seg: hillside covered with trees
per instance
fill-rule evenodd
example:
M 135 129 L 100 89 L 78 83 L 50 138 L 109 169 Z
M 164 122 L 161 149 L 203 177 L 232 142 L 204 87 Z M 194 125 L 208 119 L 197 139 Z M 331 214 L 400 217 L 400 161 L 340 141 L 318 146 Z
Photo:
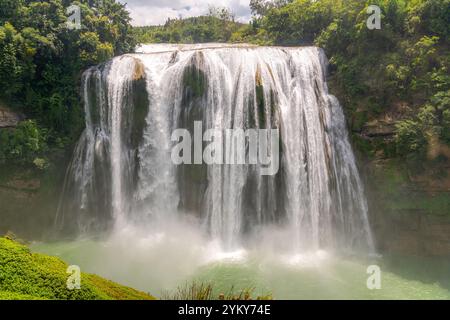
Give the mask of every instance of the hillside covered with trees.
M 196 43 L 219 42 L 232 42 L 232 35 L 236 33 L 244 24 L 236 22 L 233 14 L 228 8 L 217 8 L 211 6 L 207 15 L 182 19 L 168 19 L 166 23 L 161 26 L 156 26 L 134 27 L 134 33 L 139 43 Z
M 63 149 L 78 137 L 83 125 L 83 113 L 79 93 L 79 84 L 82 72 L 88 67 L 105 61 L 114 56 L 133 51 L 136 43 L 131 34 L 130 16 L 125 6 L 113 0 L 104 0 L 95 9 L 95 2 L 86 0 L 78 1 L 58 0 L 44 1 L 0 0 L 0 88 L 0 100 L 15 111 L 25 114 L 27 120 L 20 123 L 15 130 L 0 130 L 0 164 L 10 161 L 27 165 L 33 162 L 39 167 L 47 167 L 48 157 L 52 153 L 50 149 Z M 67 22 L 69 16 L 66 11 L 70 5 L 78 5 L 81 10 L 81 29 L 68 28 Z

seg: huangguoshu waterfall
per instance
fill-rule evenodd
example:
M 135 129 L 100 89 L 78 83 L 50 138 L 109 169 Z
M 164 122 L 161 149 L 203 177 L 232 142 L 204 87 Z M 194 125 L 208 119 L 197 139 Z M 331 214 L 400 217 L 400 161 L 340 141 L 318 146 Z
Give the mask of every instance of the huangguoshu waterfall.
M 56 218 L 57 226 L 68 232 L 79 233 L 112 230 L 127 224 L 145 225 L 189 215 L 195 218 L 211 236 L 220 240 L 227 249 L 236 246 L 265 226 L 281 226 L 294 231 L 291 243 L 298 250 L 327 248 L 349 250 L 355 249 L 372 250 L 372 241 L 367 215 L 367 206 L 362 184 L 349 141 L 343 111 L 337 99 L 328 93 L 326 78 L 327 60 L 322 50 L 315 47 L 286 48 L 237 45 L 210 44 L 206 45 L 149 45 L 141 48 L 142 53 L 124 55 L 86 71 L 83 76 L 82 88 L 85 110 L 86 127 L 78 143 L 68 170 L 63 194 Z M 194 121 L 201 121 L 204 129 L 246 128 L 280 129 L 280 167 L 277 174 L 269 176 L 259 174 L 260 165 L 175 165 L 171 160 L 171 133 L 179 127 L 194 131 Z

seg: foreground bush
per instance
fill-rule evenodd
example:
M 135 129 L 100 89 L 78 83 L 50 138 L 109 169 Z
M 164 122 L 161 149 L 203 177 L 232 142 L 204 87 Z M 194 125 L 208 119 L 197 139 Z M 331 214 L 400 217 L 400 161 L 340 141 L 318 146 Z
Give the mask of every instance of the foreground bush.
M 261 296 L 254 296 L 254 288 L 246 288 L 236 291 L 233 286 L 228 293 L 223 293 L 215 294 L 213 289 L 214 289 L 212 284 L 194 281 L 178 287 L 174 292 L 167 292 L 163 294 L 162 299 L 165 300 L 255 300 L 272 300 L 272 295 L 269 294 Z

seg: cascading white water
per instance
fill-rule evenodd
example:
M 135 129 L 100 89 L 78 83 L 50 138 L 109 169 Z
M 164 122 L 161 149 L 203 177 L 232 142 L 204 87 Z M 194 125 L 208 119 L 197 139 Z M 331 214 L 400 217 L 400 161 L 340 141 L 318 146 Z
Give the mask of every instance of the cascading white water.
M 89 69 L 84 75 L 83 88 L 86 116 L 86 128 L 76 149 L 66 182 L 65 193 L 58 213 L 59 221 L 68 216 L 75 217 L 79 226 L 105 225 L 104 221 L 113 221 L 117 228 L 129 223 L 144 224 L 191 214 L 204 224 L 212 237 L 221 239 L 225 247 L 231 248 L 242 242 L 242 238 L 264 226 L 283 225 L 292 231 L 292 244 L 298 250 L 330 247 L 347 249 L 357 247 L 372 249 L 372 241 L 367 216 L 367 207 L 362 185 L 348 138 L 343 112 L 336 98 L 329 94 L 325 80 L 326 59 L 321 49 L 313 47 L 294 48 L 263 47 L 210 44 L 193 46 L 153 45 L 142 47 L 140 53 L 115 58 L 104 66 Z M 171 160 L 171 132 L 179 127 L 193 131 L 193 121 L 202 121 L 203 129 L 278 128 L 281 134 L 281 168 L 275 176 L 261 176 L 259 165 L 174 165 Z M 145 99 L 137 99 L 141 91 L 145 91 Z M 99 195 L 105 200 L 101 205 L 97 204 Z M 145 118 L 142 128 L 136 123 Z M 138 87 L 141 80 L 146 85 Z
M 122 139 L 122 118 L 123 108 L 128 105 L 125 103 L 126 95 L 130 90 L 133 73 L 129 71 L 134 69 L 134 59 L 124 56 L 112 61 L 107 77 L 108 102 L 109 110 L 109 117 L 108 121 L 109 125 L 110 153 L 112 196 L 112 213 L 118 224 L 123 224 L 125 209 L 123 202 L 123 172 L 128 169 L 124 163 L 124 155 Z

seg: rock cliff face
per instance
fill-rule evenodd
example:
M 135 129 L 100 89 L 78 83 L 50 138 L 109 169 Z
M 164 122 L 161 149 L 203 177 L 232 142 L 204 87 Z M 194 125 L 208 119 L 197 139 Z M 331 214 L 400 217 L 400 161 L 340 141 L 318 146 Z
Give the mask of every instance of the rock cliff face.
M 450 148 L 437 141 L 430 140 L 426 162 L 418 164 L 420 168 L 411 168 L 404 159 L 400 159 L 397 154 L 395 145 L 396 123 L 412 110 L 406 103 L 400 102 L 386 108 L 385 112 L 378 114 L 371 114 L 369 106 L 363 101 L 349 101 L 345 99 L 345 95 L 337 89 L 335 82 L 331 78 L 330 83 L 331 90 L 344 104 L 353 147 L 358 157 L 359 166 L 364 178 L 364 183 L 368 200 L 370 221 L 378 252 L 382 254 L 395 254 L 421 256 L 443 256 L 450 257 Z
M 61 168 L 52 168 L 47 171 L 40 171 L 33 168 L 15 167 L 9 164 L 1 164 L 0 169 L 0 236 L 11 230 L 22 238 L 29 239 L 40 239 L 52 228 L 54 217 L 58 202 L 58 196 L 64 172 Z M 62 163 L 66 161 L 60 159 Z
M 430 256 L 446 256 L 450 255 L 450 218 L 447 216 L 438 216 L 430 215 L 423 211 L 403 210 L 405 211 L 393 212 L 388 215 L 381 216 L 374 226 L 374 230 L 377 235 L 378 243 L 378 249 L 383 253 L 393 253 L 409 255 Z
M 25 118 L 21 115 L 10 110 L 6 107 L 0 104 L 0 129 L 5 128 L 9 128 L 16 127 L 19 122 Z
M 370 212 L 371 225 L 376 241 L 377 250 L 383 254 L 396 254 L 422 256 L 445 256 L 450 257 L 450 167 L 443 165 L 433 169 L 427 168 L 420 174 L 410 172 L 402 161 L 397 159 L 378 158 L 374 160 L 365 162 L 364 169 Z

